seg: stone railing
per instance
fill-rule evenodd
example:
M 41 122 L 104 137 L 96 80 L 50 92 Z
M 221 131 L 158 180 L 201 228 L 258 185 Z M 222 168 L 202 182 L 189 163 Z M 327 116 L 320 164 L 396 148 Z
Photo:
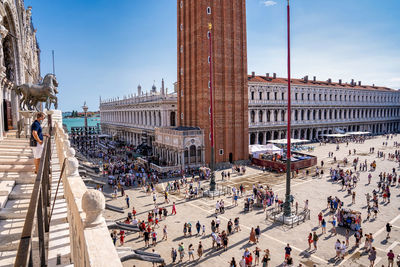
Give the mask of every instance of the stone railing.
M 79 163 L 75 157 L 75 150 L 71 148 L 68 136 L 64 131 L 61 123 L 56 123 L 55 143 L 60 164 L 62 165 L 65 158 L 65 171 L 62 180 L 64 188 L 64 196 L 67 203 L 67 217 L 69 225 L 69 229 L 71 252 L 71 260 L 74 266 L 122 266 L 121 262 L 112 241 L 104 218 L 102 214 L 105 208 L 105 199 L 103 194 L 99 191 L 90 189 L 88 190 L 78 172 Z
M 143 157 L 137 157 L 136 159 L 138 163 L 145 165 L 149 162 L 147 160 L 142 158 Z
M 151 163 L 150 166 L 150 168 L 157 171 L 158 172 L 163 173 L 171 171 L 176 171 L 181 169 L 182 167 L 181 165 L 171 166 L 159 166 L 153 163 Z
M 159 166 L 153 163 L 151 163 L 150 166 L 151 169 L 155 170 L 160 173 L 165 173 L 171 171 L 177 171 L 181 170 L 183 166 L 182 165 L 166 166 Z M 198 163 L 185 163 L 184 167 L 194 168 L 198 168 L 204 166 L 204 164 Z
M 189 136 L 196 136 L 201 135 L 201 137 L 204 133 L 204 131 L 200 129 L 198 130 L 179 130 L 175 129 L 178 127 L 174 126 L 168 126 L 170 127 L 165 127 L 159 128 L 157 127 L 155 128 L 156 134 L 161 134 L 165 135 L 166 134 L 170 135 Z

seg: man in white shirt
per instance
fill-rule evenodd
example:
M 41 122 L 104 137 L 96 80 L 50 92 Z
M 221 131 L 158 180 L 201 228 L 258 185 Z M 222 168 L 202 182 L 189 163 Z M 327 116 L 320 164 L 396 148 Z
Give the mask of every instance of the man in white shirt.
M 246 267 L 245 258 L 243 255 L 242 258 L 239 263 L 239 266 L 242 267 Z
M 341 243 L 339 239 L 338 239 L 335 244 L 336 257 L 339 258 L 341 253 Z
M 344 259 L 346 252 L 347 247 L 344 241 L 343 240 L 341 247 L 341 258 Z
M 218 233 L 219 233 L 220 220 L 217 216 L 215 221 L 216 223 L 217 234 Z

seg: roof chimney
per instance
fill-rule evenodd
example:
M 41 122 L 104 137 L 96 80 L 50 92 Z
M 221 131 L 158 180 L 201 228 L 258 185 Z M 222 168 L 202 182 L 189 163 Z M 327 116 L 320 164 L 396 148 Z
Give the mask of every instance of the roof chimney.
M 371 86 L 375 88 L 375 84 L 374 84 Z
M 361 81 L 360 82 L 359 80 L 358 85 L 361 86 Z
M 255 72 L 252 72 L 252 77 L 255 77 Z
M 327 81 L 329 85 L 330 84 L 331 84 L 332 81 L 330 77 Z
M 266 73 L 266 78 L 269 79 L 269 73 Z
M 313 82 L 316 82 L 316 76 L 313 76 Z
M 339 85 L 343 84 L 342 83 L 342 80 L 340 78 L 339 80 Z
M 354 86 L 354 79 L 351 79 L 351 86 Z
M 276 79 L 276 73 L 273 73 L 273 79 Z
M 308 81 L 308 76 L 307 74 L 304 78 L 304 82 L 307 83 Z

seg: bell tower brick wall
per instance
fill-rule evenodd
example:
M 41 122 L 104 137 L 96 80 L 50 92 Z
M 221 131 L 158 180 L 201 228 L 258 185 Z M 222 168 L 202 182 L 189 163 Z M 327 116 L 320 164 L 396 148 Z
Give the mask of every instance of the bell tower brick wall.
M 215 155 L 216 163 L 248 159 L 248 104 L 246 24 L 246 5 L 245 0 L 177 0 L 177 52 L 178 116 L 178 123 L 182 126 L 197 126 L 203 129 L 206 148 L 206 163 L 210 162 L 211 145 L 210 140 L 210 118 L 209 114 L 210 102 L 209 88 L 208 84 L 210 79 L 209 64 L 209 49 L 208 24 L 212 23 L 212 33 L 213 95 Z

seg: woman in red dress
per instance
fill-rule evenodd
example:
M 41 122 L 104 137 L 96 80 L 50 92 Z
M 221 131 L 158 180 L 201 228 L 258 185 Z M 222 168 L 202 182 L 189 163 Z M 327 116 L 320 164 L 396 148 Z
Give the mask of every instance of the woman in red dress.
M 309 250 L 311 250 L 311 245 L 313 242 L 313 237 L 312 233 L 309 233 L 308 238 Z
M 252 227 L 250 234 L 249 240 L 249 244 L 251 242 L 256 243 L 256 237 L 254 228 Z

